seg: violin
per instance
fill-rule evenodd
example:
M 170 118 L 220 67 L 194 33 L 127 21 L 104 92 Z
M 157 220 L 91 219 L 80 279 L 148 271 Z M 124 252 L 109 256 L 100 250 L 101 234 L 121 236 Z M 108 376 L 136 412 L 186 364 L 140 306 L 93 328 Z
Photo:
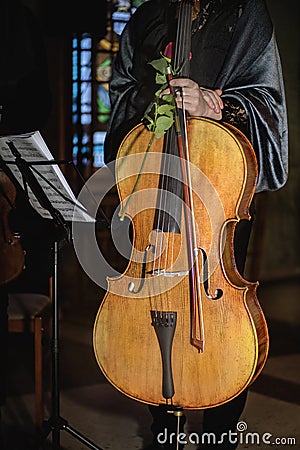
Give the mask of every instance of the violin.
M 0 167 L 0 265 L 1 269 L 0 274 L 0 286 L 5 284 L 13 280 L 19 276 L 23 269 L 24 265 L 24 252 L 22 247 L 19 233 L 12 230 L 10 224 L 9 218 L 10 214 L 15 207 L 16 191 L 15 186 L 4 171 Z
M 129 264 L 122 276 L 108 279 L 108 289 L 98 311 L 94 325 L 93 342 L 96 359 L 101 370 L 111 384 L 130 398 L 152 405 L 166 404 L 187 409 L 200 409 L 213 407 L 226 403 L 238 395 L 256 379 L 265 364 L 269 345 L 267 325 L 257 297 L 258 282 L 247 281 L 237 270 L 233 246 L 235 230 L 239 221 L 250 219 L 249 209 L 256 187 L 258 169 L 254 150 L 248 139 L 235 127 L 205 118 L 187 117 L 180 111 L 179 127 L 175 125 L 162 137 L 151 140 L 151 132 L 142 123 L 133 128 L 122 141 L 116 160 L 116 179 L 121 208 L 133 224 L 133 244 Z M 182 60 L 189 61 L 190 33 L 193 7 L 189 1 L 180 0 L 175 61 L 174 67 L 184 66 L 182 76 L 188 76 L 188 64 L 181 65 Z M 146 151 L 152 141 L 150 152 Z

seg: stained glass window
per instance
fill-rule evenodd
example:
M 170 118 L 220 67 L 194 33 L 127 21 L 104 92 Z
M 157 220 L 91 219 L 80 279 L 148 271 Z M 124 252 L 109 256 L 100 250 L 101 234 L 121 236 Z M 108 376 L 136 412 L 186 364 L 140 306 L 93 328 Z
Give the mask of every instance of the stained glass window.
M 73 159 L 79 168 L 87 167 L 94 168 L 100 167 L 104 164 L 103 155 L 103 146 L 106 133 L 106 129 L 110 114 L 109 85 L 111 74 L 112 61 L 118 50 L 118 39 L 125 25 L 138 6 L 146 0 L 110 0 L 108 4 L 106 35 L 99 39 L 95 35 L 87 33 L 79 33 L 73 36 L 72 59 L 72 110 L 73 132 Z

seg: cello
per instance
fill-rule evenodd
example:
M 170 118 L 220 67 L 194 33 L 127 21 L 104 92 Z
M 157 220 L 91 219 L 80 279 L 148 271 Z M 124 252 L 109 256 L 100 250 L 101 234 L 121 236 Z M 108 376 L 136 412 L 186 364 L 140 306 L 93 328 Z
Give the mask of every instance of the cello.
M 154 139 L 144 124 L 137 125 L 123 139 L 116 158 L 116 180 L 121 206 L 121 218 L 125 215 L 131 220 L 133 228 L 132 251 L 128 266 L 121 276 L 108 279 L 108 289 L 98 311 L 94 325 L 93 342 L 97 363 L 109 382 L 120 391 L 131 398 L 152 405 L 166 404 L 188 409 L 202 409 L 218 406 L 236 397 L 256 379 L 264 366 L 268 351 L 268 328 L 256 294 L 258 282 L 246 281 L 237 270 L 233 244 L 237 222 L 250 219 L 249 209 L 255 191 L 258 169 L 254 151 L 248 139 L 235 127 L 205 118 L 187 117 L 180 113 L 180 117 L 163 137 Z M 180 64 L 189 59 L 191 26 L 193 6 L 188 0 L 180 0 L 174 66 L 183 66 L 180 76 L 188 76 L 188 64 Z

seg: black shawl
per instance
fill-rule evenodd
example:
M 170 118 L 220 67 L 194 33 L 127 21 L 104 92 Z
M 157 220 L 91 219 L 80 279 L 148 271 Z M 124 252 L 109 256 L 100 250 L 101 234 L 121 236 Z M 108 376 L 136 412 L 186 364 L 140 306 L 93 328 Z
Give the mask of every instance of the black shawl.
M 224 119 L 239 127 L 239 115 L 234 112 L 245 111 L 247 116 L 247 134 L 256 152 L 259 168 L 257 191 L 276 190 L 286 183 L 288 162 L 287 121 L 285 98 L 280 59 L 272 25 L 264 0 L 203 0 L 201 12 L 193 23 L 192 32 L 192 55 L 190 75 L 200 86 L 223 89 L 223 97 L 225 104 Z M 105 144 L 105 163 L 114 160 L 122 140 L 125 136 L 141 119 L 157 88 L 155 84 L 155 74 L 148 62 L 157 58 L 168 42 L 174 39 L 175 7 L 160 0 L 151 0 L 139 7 L 125 28 L 120 41 L 120 49 L 114 63 L 110 90 L 112 111 Z M 245 133 L 245 128 L 240 127 Z

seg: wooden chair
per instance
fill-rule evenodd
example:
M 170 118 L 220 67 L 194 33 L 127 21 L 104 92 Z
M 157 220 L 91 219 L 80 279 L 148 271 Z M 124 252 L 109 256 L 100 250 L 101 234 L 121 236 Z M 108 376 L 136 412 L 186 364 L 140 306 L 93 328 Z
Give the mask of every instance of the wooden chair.
M 44 417 L 44 384 L 45 380 L 49 375 L 45 376 L 44 372 L 45 362 L 45 355 L 50 362 L 50 356 L 49 345 L 47 345 L 48 349 L 44 352 L 45 344 L 45 338 L 50 339 L 51 329 L 51 310 L 52 304 L 50 296 L 34 293 L 15 293 L 9 295 L 8 318 L 8 331 L 11 333 L 33 333 L 34 337 L 34 352 L 35 394 L 35 425 L 38 430 L 42 429 Z M 46 365 L 50 368 L 51 364 Z

